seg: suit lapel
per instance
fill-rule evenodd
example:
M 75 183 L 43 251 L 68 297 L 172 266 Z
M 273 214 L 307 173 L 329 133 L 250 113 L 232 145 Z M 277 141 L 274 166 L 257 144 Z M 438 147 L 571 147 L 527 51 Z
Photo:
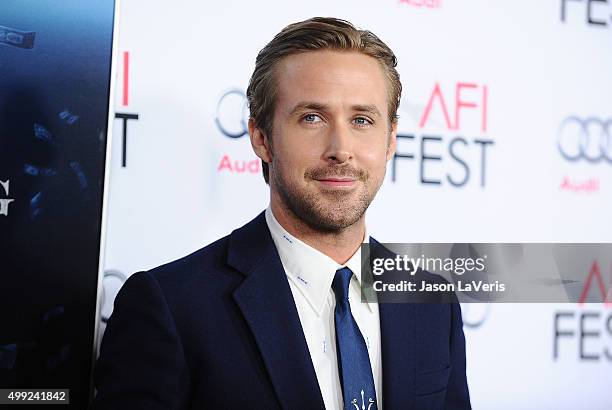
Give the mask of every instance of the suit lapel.
M 263 212 L 257 218 L 231 234 L 228 247 L 228 264 L 245 275 L 245 279 L 234 292 L 233 296 L 247 323 L 255 339 L 281 407 L 285 409 L 324 409 L 324 404 L 290 287 L 283 267 L 265 221 Z

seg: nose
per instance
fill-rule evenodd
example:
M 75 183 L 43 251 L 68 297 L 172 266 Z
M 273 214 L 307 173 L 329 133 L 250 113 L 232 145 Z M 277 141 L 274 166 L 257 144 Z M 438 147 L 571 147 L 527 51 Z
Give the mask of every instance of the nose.
M 325 160 L 337 164 L 341 164 L 349 161 L 353 159 L 353 142 L 350 127 L 345 124 L 340 124 L 336 123 L 333 127 L 330 128 L 329 141 L 324 156 Z

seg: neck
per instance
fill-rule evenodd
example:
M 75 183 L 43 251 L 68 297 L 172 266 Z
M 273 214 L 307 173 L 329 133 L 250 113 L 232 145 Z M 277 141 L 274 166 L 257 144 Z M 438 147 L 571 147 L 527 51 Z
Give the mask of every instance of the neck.
M 289 233 L 298 239 L 328 256 L 340 264 L 346 263 L 361 246 L 365 233 L 365 220 L 364 215 L 354 224 L 338 231 L 328 232 L 315 229 L 300 219 L 290 210 L 279 201 L 275 201 L 271 199 L 271 209 L 274 216 L 281 226 Z

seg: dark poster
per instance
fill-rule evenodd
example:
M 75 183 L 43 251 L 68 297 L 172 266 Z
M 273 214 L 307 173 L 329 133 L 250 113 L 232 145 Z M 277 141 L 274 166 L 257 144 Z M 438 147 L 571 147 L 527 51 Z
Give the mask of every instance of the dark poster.
M 114 10 L 114 0 L 1 0 L 0 5 L 0 388 L 70 388 L 70 408 L 85 408 L 89 397 L 96 308 L 104 174 L 109 101 Z

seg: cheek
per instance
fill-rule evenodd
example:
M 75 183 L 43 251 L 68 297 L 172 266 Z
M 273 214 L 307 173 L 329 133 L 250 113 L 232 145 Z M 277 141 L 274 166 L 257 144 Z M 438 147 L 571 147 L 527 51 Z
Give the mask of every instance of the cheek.
M 318 148 L 313 142 L 311 144 L 307 138 L 288 138 L 280 143 L 275 143 L 273 151 L 279 162 L 285 168 L 287 168 L 286 172 L 291 172 L 292 170 L 296 172 L 302 172 L 307 168 L 317 165 L 322 153 L 319 146 Z
M 305 169 L 309 166 L 308 157 L 304 151 L 296 147 L 283 144 L 281 147 L 274 145 L 274 158 L 275 166 L 278 172 L 283 174 L 285 179 L 298 179 L 303 177 Z
M 378 149 L 370 149 L 363 152 L 361 156 L 363 166 L 369 170 L 373 174 L 383 174 L 386 167 L 387 161 L 387 151 L 385 145 L 384 149 L 376 148 Z

